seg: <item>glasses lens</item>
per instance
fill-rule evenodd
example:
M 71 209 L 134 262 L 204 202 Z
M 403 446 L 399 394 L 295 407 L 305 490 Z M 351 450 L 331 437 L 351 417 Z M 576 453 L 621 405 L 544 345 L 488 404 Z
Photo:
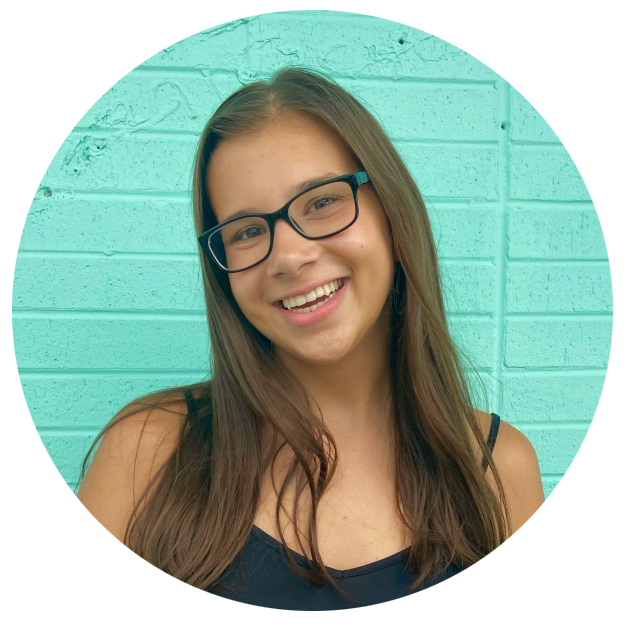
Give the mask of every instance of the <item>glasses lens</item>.
M 311 190 L 300 196 L 292 202 L 289 208 L 289 216 L 299 229 L 309 237 L 317 238 L 330 236 L 352 224 L 356 215 L 356 210 L 353 192 L 349 183 L 341 181 L 326 184 Z M 246 269 L 260 261 L 267 255 L 270 245 L 270 234 L 267 221 L 259 217 L 244 217 L 224 226 L 210 237 L 208 244 L 222 266 L 231 271 Z
M 355 206 L 354 197 L 351 186 L 346 181 L 340 181 L 327 184 L 313 189 L 298 197 L 289 208 L 289 216 L 306 235 L 312 237 L 324 237 L 335 233 L 351 224 L 355 217 Z
M 252 266 L 263 258 L 267 254 L 270 244 L 270 236 L 268 223 L 261 217 L 246 217 L 227 224 L 211 236 L 208 242 L 212 250 L 222 266 L 229 270 L 240 270 Z

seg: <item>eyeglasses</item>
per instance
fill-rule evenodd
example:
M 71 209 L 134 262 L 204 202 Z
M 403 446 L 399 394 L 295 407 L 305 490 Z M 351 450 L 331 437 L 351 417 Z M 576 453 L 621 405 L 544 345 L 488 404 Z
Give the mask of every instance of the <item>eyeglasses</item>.
M 357 219 L 359 214 L 357 193 L 360 186 L 371 181 L 364 170 L 356 173 L 338 177 L 311 186 L 294 197 L 280 209 L 272 213 L 249 213 L 231 218 L 203 233 L 198 239 L 203 251 L 213 258 L 219 268 L 229 273 L 239 272 L 253 267 L 264 261 L 271 253 L 273 245 L 275 224 L 278 219 L 284 219 L 295 231 L 308 240 L 315 240 L 329 237 L 348 229 Z

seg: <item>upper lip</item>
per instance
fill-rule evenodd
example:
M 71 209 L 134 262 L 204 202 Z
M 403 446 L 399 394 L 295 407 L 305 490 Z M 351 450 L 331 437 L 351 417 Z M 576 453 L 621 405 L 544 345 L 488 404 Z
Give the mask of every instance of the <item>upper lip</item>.
M 340 277 L 325 280 L 314 283 L 292 292 L 281 297 L 273 302 L 275 304 L 292 297 L 295 297 L 299 295 L 305 295 L 309 293 L 316 288 L 330 283 L 331 282 L 342 279 L 345 280 L 349 279 L 343 276 L 338 276 Z

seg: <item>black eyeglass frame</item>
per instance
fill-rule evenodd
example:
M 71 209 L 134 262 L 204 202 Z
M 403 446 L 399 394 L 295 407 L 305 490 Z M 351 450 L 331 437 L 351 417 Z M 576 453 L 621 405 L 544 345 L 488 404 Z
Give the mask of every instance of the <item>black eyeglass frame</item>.
M 360 186 L 371 182 L 365 170 L 354 173 L 329 179 L 311 186 L 299 193 L 291 199 L 280 209 L 272 213 L 248 213 L 231 218 L 213 227 L 198 237 L 198 241 L 204 252 L 212 258 L 219 269 L 228 273 L 235 273 L 248 270 L 258 265 L 269 257 L 273 247 L 275 222 L 279 219 L 283 219 L 299 234 L 309 240 L 317 240 L 332 237 L 352 226 L 359 217 L 359 210 L 357 193 Z M 301 196 L 319 187 L 335 182 L 347 181 L 352 189 L 355 206 L 355 217 L 350 223 L 339 230 L 329 235 L 313 236 L 306 235 L 289 216 L 288 211 L 291 204 Z M 210 247 L 208 241 L 213 234 L 226 225 L 250 217 L 261 217 L 268 223 L 270 234 L 270 245 L 267 253 L 263 258 L 252 265 L 243 269 L 229 270 L 222 265 Z

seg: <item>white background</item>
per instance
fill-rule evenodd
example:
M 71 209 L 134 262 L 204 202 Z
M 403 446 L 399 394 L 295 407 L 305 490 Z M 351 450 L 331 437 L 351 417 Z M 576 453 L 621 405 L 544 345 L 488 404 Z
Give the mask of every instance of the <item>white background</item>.
M 181 0 L 161 5 L 148 1 L 65 2 L 12 4 L 2 18 L 2 224 L 0 231 L 2 318 L 2 379 L 6 397 L 0 450 L 2 464 L 3 612 L 9 623 L 182 623 L 244 618 L 264 621 L 309 620 L 376 622 L 380 619 L 437 619 L 438 624 L 502 619 L 505 623 L 616 622 L 623 583 L 622 449 L 624 412 L 619 391 L 624 379 L 622 320 L 623 292 L 623 195 L 622 60 L 617 2 L 595 1 L 579 12 L 571 2 L 526 0 L 522 3 L 428 1 L 407 3 L 334 0 L 330 5 L 305 2 L 221 2 Z M 518 89 L 552 126 L 579 168 L 599 214 L 608 250 L 613 282 L 615 321 L 608 374 L 596 417 L 574 462 L 548 501 L 526 526 L 489 557 L 450 581 L 402 600 L 361 609 L 319 614 L 263 609 L 214 597 L 168 577 L 130 552 L 99 526 L 64 484 L 37 435 L 26 406 L 16 368 L 11 331 L 10 301 L 15 261 L 24 220 L 39 183 L 53 157 L 77 121 L 112 84 L 150 56 L 174 42 L 221 23 L 254 14 L 295 9 L 327 9 L 364 13 L 398 21 L 434 34 L 478 58 Z

